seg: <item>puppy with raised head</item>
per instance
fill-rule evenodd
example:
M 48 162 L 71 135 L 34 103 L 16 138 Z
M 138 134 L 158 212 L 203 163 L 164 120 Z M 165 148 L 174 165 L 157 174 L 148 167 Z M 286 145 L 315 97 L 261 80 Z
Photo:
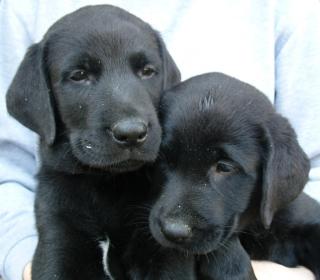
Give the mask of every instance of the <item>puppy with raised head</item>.
M 24 125 L 40 135 L 40 147 L 41 167 L 38 175 L 39 183 L 36 196 L 36 218 L 39 240 L 32 266 L 32 279 L 37 280 L 107 279 L 116 267 L 108 262 L 108 247 L 111 251 L 120 252 L 130 238 L 132 226 L 131 219 L 135 216 L 134 206 L 143 203 L 148 196 L 149 186 L 146 164 L 153 162 L 156 158 L 161 140 L 161 129 L 158 121 L 157 110 L 161 92 L 180 81 L 180 73 L 158 34 L 145 22 L 123 10 L 112 6 L 102 5 L 85 7 L 62 18 L 49 29 L 42 41 L 30 47 L 17 72 L 7 94 L 7 105 L 9 113 Z M 150 279 L 161 277 L 161 268 L 159 273 L 151 274 Z M 122 271 L 118 269 L 115 274 Z M 121 279 L 122 275 L 115 278 Z
M 159 182 L 157 198 L 149 217 L 151 231 L 156 240 L 165 247 L 170 247 L 197 256 L 197 271 L 199 279 L 240 280 L 256 279 L 249 258 L 270 260 L 289 266 L 303 265 L 311 269 L 319 280 L 320 274 L 320 208 L 317 202 L 301 192 L 308 179 L 309 160 L 299 145 L 295 133 L 287 120 L 275 112 L 272 105 L 266 97 L 255 88 L 234 78 L 218 73 L 199 75 L 184 82 L 165 93 L 161 105 L 163 120 L 163 138 L 158 169 Z

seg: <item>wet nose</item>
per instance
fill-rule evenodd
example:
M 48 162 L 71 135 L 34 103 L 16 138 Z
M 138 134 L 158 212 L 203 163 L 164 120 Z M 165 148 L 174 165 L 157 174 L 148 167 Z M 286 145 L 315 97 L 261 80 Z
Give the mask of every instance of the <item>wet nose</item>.
M 177 220 L 173 219 L 167 219 L 159 223 L 160 224 L 161 230 L 165 237 L 169 240 L 173 242 L 182 242 L 186 241 L 192 237 L 192 231 L 190 226 L 182 221 Z
M 120 144 L 133 146 L 136 145 L 144 143 L 147 137 L 147 125 L 144 121 L 135 119 L 129 119 L 127 120 L 123 120 L 118 122 L 112 127 L 111 131 L 115 141 Z

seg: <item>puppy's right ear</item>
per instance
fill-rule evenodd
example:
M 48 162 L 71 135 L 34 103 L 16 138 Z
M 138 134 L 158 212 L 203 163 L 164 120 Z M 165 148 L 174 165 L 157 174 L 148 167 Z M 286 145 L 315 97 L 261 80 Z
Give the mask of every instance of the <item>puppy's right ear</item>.
M 54 141 L 56 132 L 55 118 L 50 98 L 50 91 L 47 84 L 45 73 L 42 48 L 39 44 L 35 44 L 30 47 L 18 69 L 18 70 L 8 90 L 6 98 L 8 113 L 25 126 L 39 134 L 42 139 L 50 146 Z

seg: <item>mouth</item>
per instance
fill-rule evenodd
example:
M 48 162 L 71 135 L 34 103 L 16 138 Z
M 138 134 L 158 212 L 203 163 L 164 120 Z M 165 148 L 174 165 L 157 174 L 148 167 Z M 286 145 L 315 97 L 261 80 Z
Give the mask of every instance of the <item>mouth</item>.
M 112 164 L 106 167 L 110 172 L 115 173 L 120 173 L 134 171 L 140 168 L 146 163 L 145 161 L 135 160 L 130 159 L 118 163 Z
M 90 168 L 104 172 L 114 173 L 117 174 L 135 171 L 142 167 L 144 165 L 148 163 L 148 162 L 140 160 L 136 160 L 128 159 L 130 160 L 125 160 L 120 162 L 109 164 L 110 163 L 102 164 L 103 163 L 97 164 L 90 164 Z
M 72 152 L 78 161 L 79 160 L 82 165 L 96 170 L 113 173 L 121 173 L 134 171 L 140 168 L 144 165 L 150 163 L 154 161 L 156 157 L 156 153 L 151 155 L 151 153 L 147 154 L 144 150 L 134 149 L 136 150 L 125 149 L 111 150 L 111 152 L 105 153 L 105 148 L 88 141 L 80 141 L 77 139 L 72 145 Z
M 226 240 L 223 238 L 222 234 L 217 234 L 219 235 L 214 234 L 214 237 L 210 238 L 210 236 L 199 239 L 197 238 L 188 242 L 172 242 L 168 240 L 164 237 L 161 238 L 163 242 L 159 242 L 164 246 L 165 245 L 168 247 L 174 248 L 182 252 L 200 255 L 205 254 L 206 254 L 215 250 L 222 246 Z M 158 237 L 157 240 L 159 241 Z

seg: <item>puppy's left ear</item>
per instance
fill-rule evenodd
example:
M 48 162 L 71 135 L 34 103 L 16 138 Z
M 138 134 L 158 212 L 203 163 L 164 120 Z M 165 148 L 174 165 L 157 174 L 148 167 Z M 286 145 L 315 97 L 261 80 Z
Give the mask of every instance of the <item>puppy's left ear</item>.
M 181 75 L 179 70 L 170 54 L 167 49 L 164 42 L 159 33 L 156 33 L 157 43 L 158 41 L 158 46 L 160 51 L 160 55 L 162 59 L 162 67 L 163 79 L 162 88 L 163 90 L 167 90 L 181 81 Z
M 269 227 L 272 221 L 274 214 L 279 210 L 295 199 L 302 191 L 308 179 L 308 175 L 310 167 L 309 161 L 306 155 L 298 143 L 296 135 L 288 120 L 276 114 L 263 126 L 264 134 L 263 146 L 265 150 L 266 154 L 263 165 L 262 188 L 261 217 L 265 228 Z

